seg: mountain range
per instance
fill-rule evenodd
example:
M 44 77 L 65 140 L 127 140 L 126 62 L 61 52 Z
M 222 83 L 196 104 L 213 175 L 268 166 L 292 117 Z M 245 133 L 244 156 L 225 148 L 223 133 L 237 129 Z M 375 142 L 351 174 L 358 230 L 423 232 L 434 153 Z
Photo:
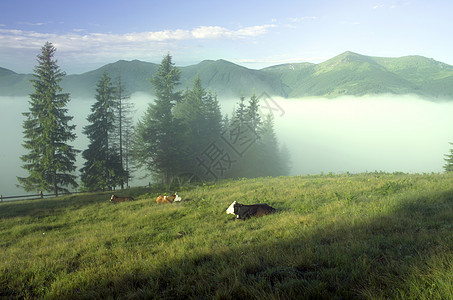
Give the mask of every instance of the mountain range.
M 249 96 L 255 93 L 259 96 L 263 91 L 270 95 L 289 98 L 318 96 L 323 97 L 335 97 L 345 95 L 360 96 L 370 94 L 413 94 L 434 99 L 453 99 L 453 66 L 422 56 L 406 56 L 398 58 L 375 57 L 362 55 L 348 51 L 319 64 L 307 63 L 294 63 L 277 65 L 258 70 L 247 68 L 225 60 L 205 60 L 195 65 L 180 67 L 181 75 L 180 90 L 190 86 L 198 73 L 204 86 L 221 97 L 232 97 Z M 80 74 L 67 75 L 60 84 L 65 92 L 70 92 L 72 97 L 94 97 L 96 83 L 104 71 L 108 72 L 112 79 L 116 80 L 119 76 L 130 93 L 139 92 L 154 93 L 149 80 L 157 70 L 157 64 L 135 60 L 131 61 L 120 60 L 92 71 Z M 0 67 L 0 96 L 26 96 L 34 90 L 30 82 L 33 74 L 22 74 Z

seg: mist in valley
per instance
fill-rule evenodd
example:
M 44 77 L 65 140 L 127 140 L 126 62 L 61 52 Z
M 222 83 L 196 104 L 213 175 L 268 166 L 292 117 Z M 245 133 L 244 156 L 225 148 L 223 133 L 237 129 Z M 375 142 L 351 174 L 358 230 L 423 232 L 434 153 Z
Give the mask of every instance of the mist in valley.
M 292 165 L 291 174 L 315 174 L 332 172 L 337 173 L 349 172 L 353 173 L 378 171 L 415 173 L 434 172 L 443 172 L 444 156 L 450 149 L 449 142 L 453 142 L 453 103 L 449 102 L 436 103 L 413 96 L 369 96 L 367 97 L 347 97 L 332 99 L 275 99 L 286 113 L 281 117 L 276 117 L 276 130 L 281 141 L 290 149 Z
M 436 103 L 413 96 L 368 96 L 366 97 L 345 97 L 333 99 L 313 98 L 287 99 L 275 97 L 268 99 L 268 103 L 260 102 L 262 115 L 273 112 L 276 132 L 280 145 L 285 145 L 290 153 L 291 175 L 349 172 L 353 173 L 377 171 L 418 173 L 443 172 L 444 155 L 448 153 L 450 146 L 449 142 L 453 142 L 453 102 Z M 16 187 L 17 181 L 16 176 L 27 176 L 26 171 L 21 168 L 22 162 L 19 157 L 26 152 L 22 146 L 23 134 L 22 124 L 24 119 L 22 113 L 28 111 L 28 97 L 0 97 L 0 119 L 2 147 L 0 154 L 0 194 L 7 196 L 25 193 L 21 188 Z M 72 123 L 77 125 L 76 131 L 77 139 L 73 144 L 76 149 L 83 150 L 87 147 L 88 139 L 82 133 L 83 127 L 89 123 L 86 119 L 95 100 L 75 98 L 68 105 L 69 115 L 75 116 Z M 153 97 L 143 93 L 136 93 L 131 96 L 131 102 L 135 104 L 134 121 L 140 120 Z M 220 99 L 222 113 L 230 115 L 240 99 Z M 140 179 L 142 172 L 131 181 L 131 186 L 144 185 L 150 182 L 150 178 Z M 78 170 L 82 165 L 83 161 L 80 154 L 77 161 Z M 278 109 L 270 109 L 268 105 Z

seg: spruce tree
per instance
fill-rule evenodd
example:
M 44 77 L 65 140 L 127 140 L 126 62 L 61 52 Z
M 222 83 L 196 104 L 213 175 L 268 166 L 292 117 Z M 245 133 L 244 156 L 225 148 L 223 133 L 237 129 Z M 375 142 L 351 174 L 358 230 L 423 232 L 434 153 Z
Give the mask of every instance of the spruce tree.
M 204 122 L 202 127 L 205 131 L 204 135 L 205 139 L 205 144 L 212 142 L 219 138 L 222 132 L 223 122 L 220 105 L 217 99 L 217 95 L 208 92 L 207 96 L 203 99 L 203 107 L 204 117 L 203 122 Z
M 180 77 L 180 71 L 174 65 L 169 53 L 162 61 L 158 68 L 156 73 L 150 81 L 154 88 L 156 100 L 150 104 L 143 118 L 138 122 L 137 127 L 134 145 L 134 157 L 138 166 L 147 168 L 153 174 L 160 177 L 163 184 L 170 184 L 175 176 L 184 170 L 184 163 L 187 152 L 184 142 L 184 128 L 180 120 L 173 116 L 173 106 L 181 100 L 181 93 L 176 91 L 176 87 L 179 83 Z
M 203 118 L 204 120 L 203 101 L 207 94 L 205 90 L 202 86 L 200 77 L 197 75 L 193 83 L 192 89 L 187 88 L 182 97 L 182 101 L 176 104 L 174 111 L 174 116 L 182 121 L 184 125 L 189 132 L 188 135 L 190 135 L 193 143 L 199 143 L 199 138 L 203 130 Z M 194 137 L 197 141 L 193 141 Z
M 228 172 L 228 177 L 246 177 L 250 178 L 259 176 L 257 169 L 258 163 L 262 163 L 257 155 L 257 141 L 259 140 L 259 136 L 261 120 L 259 114 L 259 109 L 258 100 L 254 94 L 250 99 L 246 106 L 245 97 L 241 97 L 237 108 L 233 113 L 233 117 L 227 129 L 229 137 L 233 137 L 233 148 L 235 148 L 239 156 L 240 156 L 237 162 Z
M 204 134 L 205 130 L 204 125 L 204 119 L 203 102 L 206 95 L 205 89 L 203 89 L 199 75 L 194 80 L 192 89 L 186 88 L 181 101 L 175 105 L 174 112 L 174 117 L 181 121 L 184 127 L 183 137 L 186 150 L 187 150 L 183 167 L 182 173 L 197 173 L 196 170 L 197 166 L 196 157 L 202 150 L 205 145 L 205 141 Z
M 290 152 L 286 144 L 284 144 L 280 147 L 279 152 L 279 165 L 281 173 L 280 175 L 282 176 L 286 176 L 290 174 L 291 168 L 291 157 Z
M 275 133 L 273 115 L 271 114 L 267 114 L 261 128 L 261 132 L 260 139 L 257 145 L 256 149 L 259 149 L 259 152 L 257 153 L 258 161 L 257 167 L 259 176 L 279 176 L 285 174 L 284 166 L 281 165 L 283 161 L 280 156 L 280 151 L 279 149 L 277 137 Z
M 122 82 L 121 76 L 119 76 L 115 87 L 116 93 L 116 98 L 115 125 L 117 129 L 115 140 L 117 140 L 121 167 L 125 171 L 127 175 L 124 182 L 121 182 L 121 188 L 124 189 L 124 183 L 129 186 L 131 163 L 131 153 L 130 148 L 133 135 L 133 123 L 131 115 L 134 107 L 133 103 L 130 102 L 130 96 Z
M 241 96 L 238 104 L 238 108 L 233 112 L 233 117 L 231 121 L 231 125 L 234 126 L 234 125 L 238 126 L 242 126 L 245 121 L 246 121 L 247 113 L 246 105 L 244 104 L 245 98 L 244 96 Z
M 204 89 L 199 74 L 194 80 L 191 90 L 187 87 L 183 97 L 182 101 L 175 106 L 174 113 L 175 117 L 181 120 L 184 126 L 184 141 L 187 151 L 184 164 L 184 169 L 181 173 L 195 175 L 201 179 L 206 170 L 201 167 L 198 159 L 209 144 L 220 138 L 222 129 L 222 117 L 219 104 L 216 96 Z
M 122 167 L 118 149 L 118 144 L 114 142 L 115 122 L 115 113 L 117 105 L 116 100 L 116 90 L 112 83 L 108 74 L 104 73 L 97 83 L 96 94 L 96 101 L 91 108 L 92 113 L 86 119 L 91 123 L 84 127 L 83 133 L 86 134 L 90 142 L 87 149 L 81 154 L 86 161 L 81 170 L 82 174 L 81 178 L 85 188 L 91 191 L 111 189 L 125 181 L 126 174 Z
M 444 166 L 443 165 L 445 172 L 453 172 L 453 149 L 450 149 L 450 154 L 446 154 L 445 157 L 447 158 L 443 159 L 447 162 L 446 163 Z M 449 144 L 453 146 L 453 143 L 451 143 Z
M 246 121 L 249 126 L 253 131 L 255 133 L 259 136 L 260 134 L 259 130 L 262 125 L 262 122 L 261 117 L 259 111 L 259 100 L 256 95 L 255 92 L 250 99 L 247 108 L 246 106 L 245 117 Z
M 24 133 L 24 148 L 28 150 L 28 154 L 21 156 L 21 160 L 25 163 L 22 167 L 29 172 L 29 177 L 18 177 L 18 181 L 26 191 L 36 190 L 53 191 L 58 196 L 59 191 L 68 192 L 67 186 L 77 187 L 76 176 L 72 174 L 76 169 L 74 165 L 78 151 L 67 143 L 75 140 L 76 136 L 73 132 L 76 126 L 68 123 L 74 118 L 68 115 L 67 104 L 70 100 L 70 94 L 61 92 L 60 82 L 65 75 L 57 64 L 57 60 L 53 60 L 56 50 L 51 42 L 46 42 L 37 58 L 38 65 L 34 69 L 34 77 L 31 81 L 35 90 L 30 96 L 30 111 L 22 114 L 27 118 L 23 123 Z
M 259 99 L 253 94 L 246 106 L 244 97 L 241 97 L 238 107 L 233 114 L 232 122 L 228 126 L 228 132 L 230 135 L 239 136 L 237 144 L 241 144 L 250 146 L 243 149 L 242 155 L 234 166 L 228 172 L 228 177 L 246 177 L 250 178 L 262 176 L 277 176 L 287 174 L 288 170 L 284 167 L 290 162 L 281 158 L 281 153 L 278 144 L 278 140 L 274 128 L 274 120 L 271 114 L 265 116 L 263 121 L 259 111 Z

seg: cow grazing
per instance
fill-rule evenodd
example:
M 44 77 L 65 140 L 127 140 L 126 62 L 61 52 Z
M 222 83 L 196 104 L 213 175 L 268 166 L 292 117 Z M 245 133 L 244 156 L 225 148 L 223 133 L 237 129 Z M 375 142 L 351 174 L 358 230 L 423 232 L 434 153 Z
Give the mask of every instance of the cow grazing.
M 110 199 L 111 202 L 116 203 L 124 202 L 128 201 L 132 201 L 135 200 L 131 197 L 119 197 L 115 195 L 112 195 Z
M 264 215 L 267 215 L 275 212 L 275 209 L 270 206 L 266 204 L 259 204 L 247 205 L 241 204 L 236 201 L 234 201 L 228 208 L 226 211 L 227 214 L 232 214 L 238 216 L 235 218 L 239 219 L 243 219 L 244 220 L 251 217 L 251 216 L 260 217 Z
M 168 196 L 159 195 L 156 200 L 156 203 L 159 204 L 170 204 L 174 202 L 178 202 L 182 201 L 182 198 L 175 193 L 174 195 Z

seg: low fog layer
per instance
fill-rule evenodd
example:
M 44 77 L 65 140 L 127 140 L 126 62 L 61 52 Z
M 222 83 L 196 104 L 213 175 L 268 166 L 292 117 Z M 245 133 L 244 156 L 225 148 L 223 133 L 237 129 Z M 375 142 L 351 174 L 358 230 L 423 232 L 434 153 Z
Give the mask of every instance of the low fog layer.
M 398 171 L 413 173 L 434 172 L 443 172 L 444 156 L 450 149 L 448 142 L 453 142 L 453 102 L 436 103 L 413 97 L 369 96 L 371 97 L 348 97 L 333 99 L 274 99 L 284 111 L 284 115 L 276 118 L 276 128 L 281 141 L 286 144 L 291 153 L 292 167 L 291 174 L 308 174 L 352 172 L 353 173 L 379 171 L 393 172 Z
M 372 96 L 374 97 L 348 97 L 333 99 L 284 99 L 275 97 L 268 99 L 266 103 L 260 101 L 262 114 L 273 111 L 274 115 L 276 133 L 281 144 L 285 144 L 290 152 L 292 165 L 290 174 L 307 174 L 379 171 L 393 172 L 398 171 L 414 173 L 433 172 L 443 172 L 444 154 L 448 154 L 450 147 L 449 142 L 453 142 L 453 102 L 435 103 L 416 97 Z M 28 98 L 21 97 L 13 98 L 0 96 L 0 121 L 2 148 L 0 152 L 0 195 L 25 194 L 22 190 L 14 186 L 18 183 L 16 177 L 28 175 L 21 167 L 20 155 L 25 153 L 22 145 L 23 133 L 22 124 L 24 117 L 20 114 L 28 110 Z M 74 116 L 73 124 L 77 124 L 77 139 L 74 145 L 77 149 L 84 150 L 88 142 L 87 138 L 81 133 L 83 126 L 87 125 L 86 118 L 95 99 L 72 99 L 69 105 L 69 114 Z M 137 93 L 132 96 L 131 101 L 135 103 L 136 108 L 135 121 L 142 117 L 152 96 Z M 222 112 L 230 115 L 238 99 L 221 100 Z M 136 180 L 131 185 L 142 185 L 150 180 Z M 83 162 L 79 156 L 78 167 L 82 166 Z

